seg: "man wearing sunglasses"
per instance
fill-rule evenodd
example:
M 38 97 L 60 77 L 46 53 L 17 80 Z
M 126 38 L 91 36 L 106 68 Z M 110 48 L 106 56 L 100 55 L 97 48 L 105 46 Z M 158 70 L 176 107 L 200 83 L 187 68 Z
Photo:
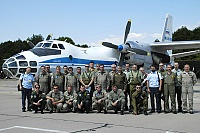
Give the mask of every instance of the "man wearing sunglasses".
M 148 107 L 147 95 L 145 91 L 142 91 L 141 86 L 139 85 L 136 86 L 136 90 L 132 95 L 132 102 L 134 110 L 133 113 L 134 115 L 138 115 L 140 113 L 141 109 L 142 106 L 144 110 L 144 115 L 148 115 L 147 111 Z
M 42 109 L 41 110 L 41 114 L 45 114 L 44 113 L 43 111 L 46 103 L 46 97 L 44 92 L 43 94 L 41 90 L 40 92 L 40 85 L 38 84 L 35 85 L 35 89 L 32 93 L 31 98 L 31 103 L 30 107 L 36 112 L 33 113 L 37 113 L 38 112 L 38 108 Z

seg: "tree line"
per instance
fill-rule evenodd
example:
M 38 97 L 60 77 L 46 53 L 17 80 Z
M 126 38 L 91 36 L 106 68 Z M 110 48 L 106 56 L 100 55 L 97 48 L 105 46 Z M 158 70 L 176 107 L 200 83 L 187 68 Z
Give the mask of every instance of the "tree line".
M 4 61 L 3 59 L 6 59 L 22 51 L 26 51 L 26 50 L 30 49 L 30 48 L 26 40 L 23 40 L 19 39 L 15 41 L 7 41 L 0 44 L 0 67 L 1 67 Z M 172 36 L 173 36 L 173 41 L 183 41 L 196 40 L 200 40 L 200 26 L 192 30 L 190 30 L 186 27 L 182 27 L 175 31 Z M 76 43 L 69 37 L 60 37 L 55 40 L 67 41 L 65 42 L 67 42 L 78 47 L 82 47 L 86 48 L 89 46 L 86 44 L 82 45 L 78 44 L 74 44 Z M 34 35 L 31 37 L 29 37 L 26 39 L 36 44 L 39 42 L 44 40 L 44 37 L 40 34 L 38 35 Z M 200 60 L 200 54 L 196 54 L 196 55 L 189 56 L 175 59 L 178 61 L 179 60 Z M 184 50 L 182 49 L 180 50 L 173 50 L 173 53 L 177 53 L 189 51 L 193 50 L 195 49 L 188 49 Z M 155 41 L 159 41 L 157 38 Z

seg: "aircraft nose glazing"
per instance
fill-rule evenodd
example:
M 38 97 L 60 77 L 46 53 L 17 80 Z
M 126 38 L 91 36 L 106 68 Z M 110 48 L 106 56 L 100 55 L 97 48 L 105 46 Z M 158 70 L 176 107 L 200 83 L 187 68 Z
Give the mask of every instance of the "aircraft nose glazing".
M 2 67 L 3 71 L 8 77 L 12 77 L 17 74 L 18 68 L 17 62 L 15 58 L 12 57 L 10 58 L 3 63 Z

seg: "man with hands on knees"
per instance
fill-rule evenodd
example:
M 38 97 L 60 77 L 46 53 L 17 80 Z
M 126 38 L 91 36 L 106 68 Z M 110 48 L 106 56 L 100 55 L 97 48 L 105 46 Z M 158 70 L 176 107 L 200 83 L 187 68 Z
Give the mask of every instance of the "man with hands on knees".
M 109 103 L 107 108 L 108 110 L 110 109 L 114 109 L 116 115 L 118 111 L 120 108 L 121 112 L 121 113 L 119 114 L 124 115 L 125 100 L 125 96 L 123 91 L 120 89 L 118 89 L 116 85 L 113 85 L 112 87 L 112 91 L 110 92 L 108 97 Z
M 53 90 L 48 93 L 46 97 L 47 101 L 47 105 L 50 111 L 50 113 L 53 113 L 53 109 L 56 108 L 56 112 L 59 113 L 61 110 L 64 100 L 63 92 L 59 90 L 59 89 L 58 85 L 54 84 L 53 89 Z

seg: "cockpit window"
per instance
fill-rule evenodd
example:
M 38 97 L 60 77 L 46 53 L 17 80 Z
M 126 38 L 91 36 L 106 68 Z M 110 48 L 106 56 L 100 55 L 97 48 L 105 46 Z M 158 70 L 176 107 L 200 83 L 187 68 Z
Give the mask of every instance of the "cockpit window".
M 26 58 L 22 55 L 18 56 L 17 55 L 16 59 L 21 60 L 25 60 Z
M 35 61 L 31 61 L 29 62 L 30 66 L 37 66 L 37 62 Z
M 66 48 L 62 45 L 64 44 L 58 44 L 58 45 L 60 49 L 64 49 Z
M 39 43 L 34 47 L 41 47 L 43 43 Z
M 58 48 L 58 47 L 55 43 L 54 45 L 53 43 L 52 48 Z
M 19 66 L 28 66 L 28 65 L 27 61 L 19 61 Z
M 9 58 L 11 59 L 7 59 L 9 60 L 5 63 L 8 63 L 16 60 L 13 58 Z
M 51 46 L 51 43 L 44 43 L 42 47 L 47 48 Z
M 17 67 L 17 65 L 16 61 L 14 62 L 13 62 L 7 65 L 10 67 Z

